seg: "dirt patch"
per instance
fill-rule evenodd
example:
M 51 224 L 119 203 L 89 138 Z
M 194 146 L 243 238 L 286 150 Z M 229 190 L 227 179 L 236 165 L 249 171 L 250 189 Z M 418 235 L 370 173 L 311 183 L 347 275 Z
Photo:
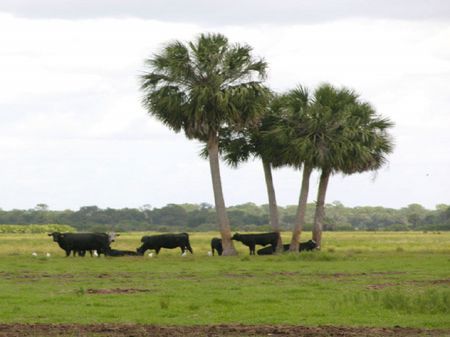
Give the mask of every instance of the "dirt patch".
M 240 274 L 232 273 L 227 273 L 223 274 L 224 277 L 233 278 L 251 278 L 255 277 L 255 275 L 250 273 L 238 273 Z
M 52 337 L 56 336 L 99 337 L 107 336 L 112 337 L 196 337 L 202 336 L 215 337 L 272 336 L 279 337 L 283 336 L 290 337 L 381 337 L 438 337 L 450 336 L 450 330 L 433 330 L 395 327 L 391 328 L 345 327 L 326 326 L 314 327 L 275 325 L 218 325 L 196 326 L 168 326 L 121 324 L 93 324 L 89 325 L 69 324 L 0 324 L 0 337 Z
M 63 279 L 74 278 L 73 274 L 64 273 L 66 274 L 54 274 L 43 272 L 45 273 L 33 272 L 22 272 L 18 273 L 6 272 L 0 272 L 0 278 L 9 279 L 28 279 L 37 280 L 43 278 L 50 278 Z
M 397 283 L 385 283 L 383 284 L 378 284 L 368 285 L 367 288 L 373 290 L 380 290 L 385 288 L 400 285 Z
M 435 285 L 440 284 L 450 284 L 450 279 L 442 279 L 438 280 L 434 280 L 426 281 L 422 281 L 423 283 L 427 283 Z
M 145 292 L 150 292 L 150 290 L 148 289 L 125 288 L 103 289 L 92 289 L 90 288 L 85 291 L 89 294 L 129 294 Z
M 300 275 L 300 272 L 293 272 L 287 271 L 283 271 L 281 272 L 273 272 L 269 275 L 278 276 L 276 275 L 289 276 L 295 276 Z
M 396 283 L 390 283 L 376 284 L 368 285 L 367 288 L 369 289 L 378 290 L 390 287 L 402 285 L 430 285 L 428 284 L 435 285 L 450 285 L 450 279 L 439 279 L 435 280 L 415 280 Z
M 342 278 L 346 277 L 365 276 L 371 277 L 376 276 L 396 275 L 405 274 L 406 274 L 406 272 L 388 271 L 386 272 L 375 272 L 365 273 L 367 272 L 359 273 L 341 273 L 325 274 L 321 274 L 319 275 L 323 278 Z
M 85 278 L 99 278 L 103 279 L 116 278 L 121 278 L 125 279 L 138 277 L 145 278 L 148 273 L 142 272 L 116 272 L 112 273 L 100 272 L 102 273 L 94 272 L 77 272 L 76 274 L 64 273 L 33 272 L 32 271 L 8 272 L 0 271 L 0 278 L 9 279 L 31 279 L 36 280 L 44 278 L 53 279 L 67 279 L 78 278 L 76 279 Z

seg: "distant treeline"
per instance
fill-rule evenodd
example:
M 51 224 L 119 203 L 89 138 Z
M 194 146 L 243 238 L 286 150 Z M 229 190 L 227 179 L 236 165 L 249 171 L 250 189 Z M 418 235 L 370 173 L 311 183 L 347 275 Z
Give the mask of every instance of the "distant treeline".
M 43 233 L 62 232 L 76 232 L 75 228 L 67 225 L 55 224 L 42 224 L 16 225 L 0 224 L 0 233 L 6 233 L 29 234 Z
M 170 204 L 161 208 L 153 208 L 147 205 L 140 208 L 102 209 L 96 206 L 85 206 L 76 211 L 70 210 L 58 211 L 50 210 L 46 204 L 38 204 L 34 209 L 5 211 L 0 209 L 0 224 L 22 225 L 29 224 L 65 224 L 73 227 L 80 231 L 105 231 L 109 230 L 122 231 L 201 231 L 216 230 L 216 213 L 211 204 Z M 326 205 L 326 215 L 324 229 L 329 231 L 338 230 L 342 231 L 363 230 L 392 230 L 396 231 L 413 230 L 450 230 L 450 205 L 437 205 L 435 210 L 429 210 L 418 204 L 412 204 L 405 208 L 397 209 L 378 207 L 346 207 L 339 202 Z M 228 207 L 228 211 L 232 230 L 249 231 L 263 231 L 270 230 L 267 205 L 259 206 L 251 203 Z M 284 230 L 291 230 L 295 218 L 296 206 L 279 207 L 281 225 Z M 311 230 L 315 204 L 308 204 L 306 216 L 306 230 Z

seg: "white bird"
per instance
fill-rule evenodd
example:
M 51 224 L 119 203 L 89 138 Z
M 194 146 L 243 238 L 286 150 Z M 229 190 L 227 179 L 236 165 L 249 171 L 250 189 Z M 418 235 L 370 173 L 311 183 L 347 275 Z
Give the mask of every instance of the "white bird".
M 37 256 L 37 254 L 38 253 L 34 252 L 33 251 L 32 256 Z
M 46 257 L 50 257 L 51 255 L 48 251 L 46 254 Z
M 148 255 L 151 259 L 153 257 L 153 253 L 149 253 Z
M 186 251 L 185 251 L 180 255 L 183 257 L 187 255 Z
M 207 255 L 210 256 L 212 256 L 212 252 L 210 251 L 208 251 Z

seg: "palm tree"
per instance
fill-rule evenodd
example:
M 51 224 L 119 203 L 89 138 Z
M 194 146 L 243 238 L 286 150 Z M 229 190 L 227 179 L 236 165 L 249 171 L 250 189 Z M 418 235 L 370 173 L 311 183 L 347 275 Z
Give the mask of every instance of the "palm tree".
M 267 90 L 260 82 L 265 78 L 267 65 L 262 59 L 254 59 L 251 54 L 252 49 L 249 45 L 230 44 L 225 36 L 218 34 L 201 34 L 195 41 L 186 43 L 175 41 L 165 46 L 161 52 L 146 60 L 150 70 L 142 75 L 143 104 L 149 113 L 176 132 L 183 130 L 188 139 L 197 139 L 207 145 L 218 224 L 224 250 L 222 255 L 237 255 L 231 239 L 231 231 L 222 190 L 219 162 L 219 138 L 221 128 L 226 126 L 238 129 L 254 124 L 266 104 Z
M 315 108 L 319 113 L 323 127 L 320 132 L 314 133 L 314 137 L 320 139 L 318 149 L 317 165 L 321 170 L 320 180 L 318 189 L 313 229 L 313 238 L 320 248 L 322 235 L 323 221 L 325 214 L 325 198 L 330 176 L 337 171 L 347 174 L 379 169 L 386 161 L 386 155 L 393 151 L 393 143 L 387 130 L 394 125 L 389 119 L 378 116 L 373 108 L 367 102 L 361 102 L 358 95 L 354 92 L 346 88 L 337 89 L 325 83 L 316 90 L 314 101 Z
M 307 88 L 299 86 L 295 89 L 290 91 L 286 96 L 286 102 L 289 113 L 288 118 L 288 128 L 286 129 L 289 133 L 289 137 L 294 139 L 286 149 L 286 154 L 290 161 L 298 168 L 303 168 L 302 179 L 298 204 L 292 234 L 289 251 L 294 252 L 298 252 L 301 233 L 305 223 L 305 217 L 309 188 L 310 177 L 315 164 L 314 157 L 314 148 L 313 150 L 314 143 L 307 136 L 310 116 L 311 96 Z M 291 137 L 295 134 L 295 138 Z
M 268 197 L 269 209 L 269 217 L 271 226 L 274 232 L 280 233 L 279 217 L 275 191 L 272 174 L 272 168 L 274 165 L 277 167 L 282 165 L 280 156 L 278 155 L 281 145 L 275 139 L 262 135 L 270 130 L 278 118 L 275 114 L 277 110 L 272 108 L 277 107 L 277 95 L 271 94 L 266 108 L 258 123 L 239 130 L 235 130 L 228 128 L 224 128 L 221 133 L 219 141 L 219 147 L 220 151 L 228 165 L 236 167 L 241 163 L 248 161 L 252 157 L 261 159 L 263 168 Z M 277 252 L 282 250 L 282 242 L 280 235 L 277 245 Z M 201 154 L 206 157 L 208 154 L 205 148 Z
M 283 163 L 292 167 L 303 170 L 299 199 L 292 234 L 289 251 L 294 252 L 298 252 L 301 233 L 305 222 L 305 217 L 309 187 L 310 177 L 313 170 L 317 165 L 317 138 L 312 134 L 319 126 L 317 122 L 321 121 L 313 105 L 313 98 L 308 89 L 299 85 L 299 86 L 283 95 L 280 100 L 280 108 L 284 113 L 279 113 L 280 119 L 277 127 L 269 133 L 274 133 L 277 140 L 284 145 L 282 151 Z
M 313 169 L 318 168 L 321 172 L 314 221 L 313 238 L 320 247 L 326 191 L 330 175 L 334 172 L 342 172 L 348 174 L 359 172 L 369 169 L 376 169 L 383 163 L 385 154 L 391 152 L 392 146 L 385 130 L 392 125 L 389 121 L 375 116 L 372 108 L 366 103 L 361 103 L 357 94 L 347 88 L 337 89 L 327 84 L 323 84 L 316 89 L 312 96 L 306 88 L 299 86 L 284 95 L 282 107 L 284 113 L 277 128 L 272 132 L 276 134 L 276 138 L 283 138 L 281 143 L 285 144 L 283 151 L 284 162 L 297 168 L 303 168 L 303 174 L 300 194 L 290 247 L 290 251 L 297 252 L 301 233 L 304 225 L 310 176 Z

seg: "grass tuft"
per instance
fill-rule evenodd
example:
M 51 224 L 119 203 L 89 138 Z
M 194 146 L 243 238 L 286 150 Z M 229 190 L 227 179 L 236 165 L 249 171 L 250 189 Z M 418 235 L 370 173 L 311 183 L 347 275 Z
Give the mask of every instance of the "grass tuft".
M 85 295 L 86 292 L 84 288 L 83 287 L 79 287 L 79 289 L 75 290 L 75 294 L 79 296 L 81 296 Z
M 170 301 L 171 300 L 167 297 L 161 297 L 159 300 L 160 308 L 164 310 L 165 310 L 169 309 Z

